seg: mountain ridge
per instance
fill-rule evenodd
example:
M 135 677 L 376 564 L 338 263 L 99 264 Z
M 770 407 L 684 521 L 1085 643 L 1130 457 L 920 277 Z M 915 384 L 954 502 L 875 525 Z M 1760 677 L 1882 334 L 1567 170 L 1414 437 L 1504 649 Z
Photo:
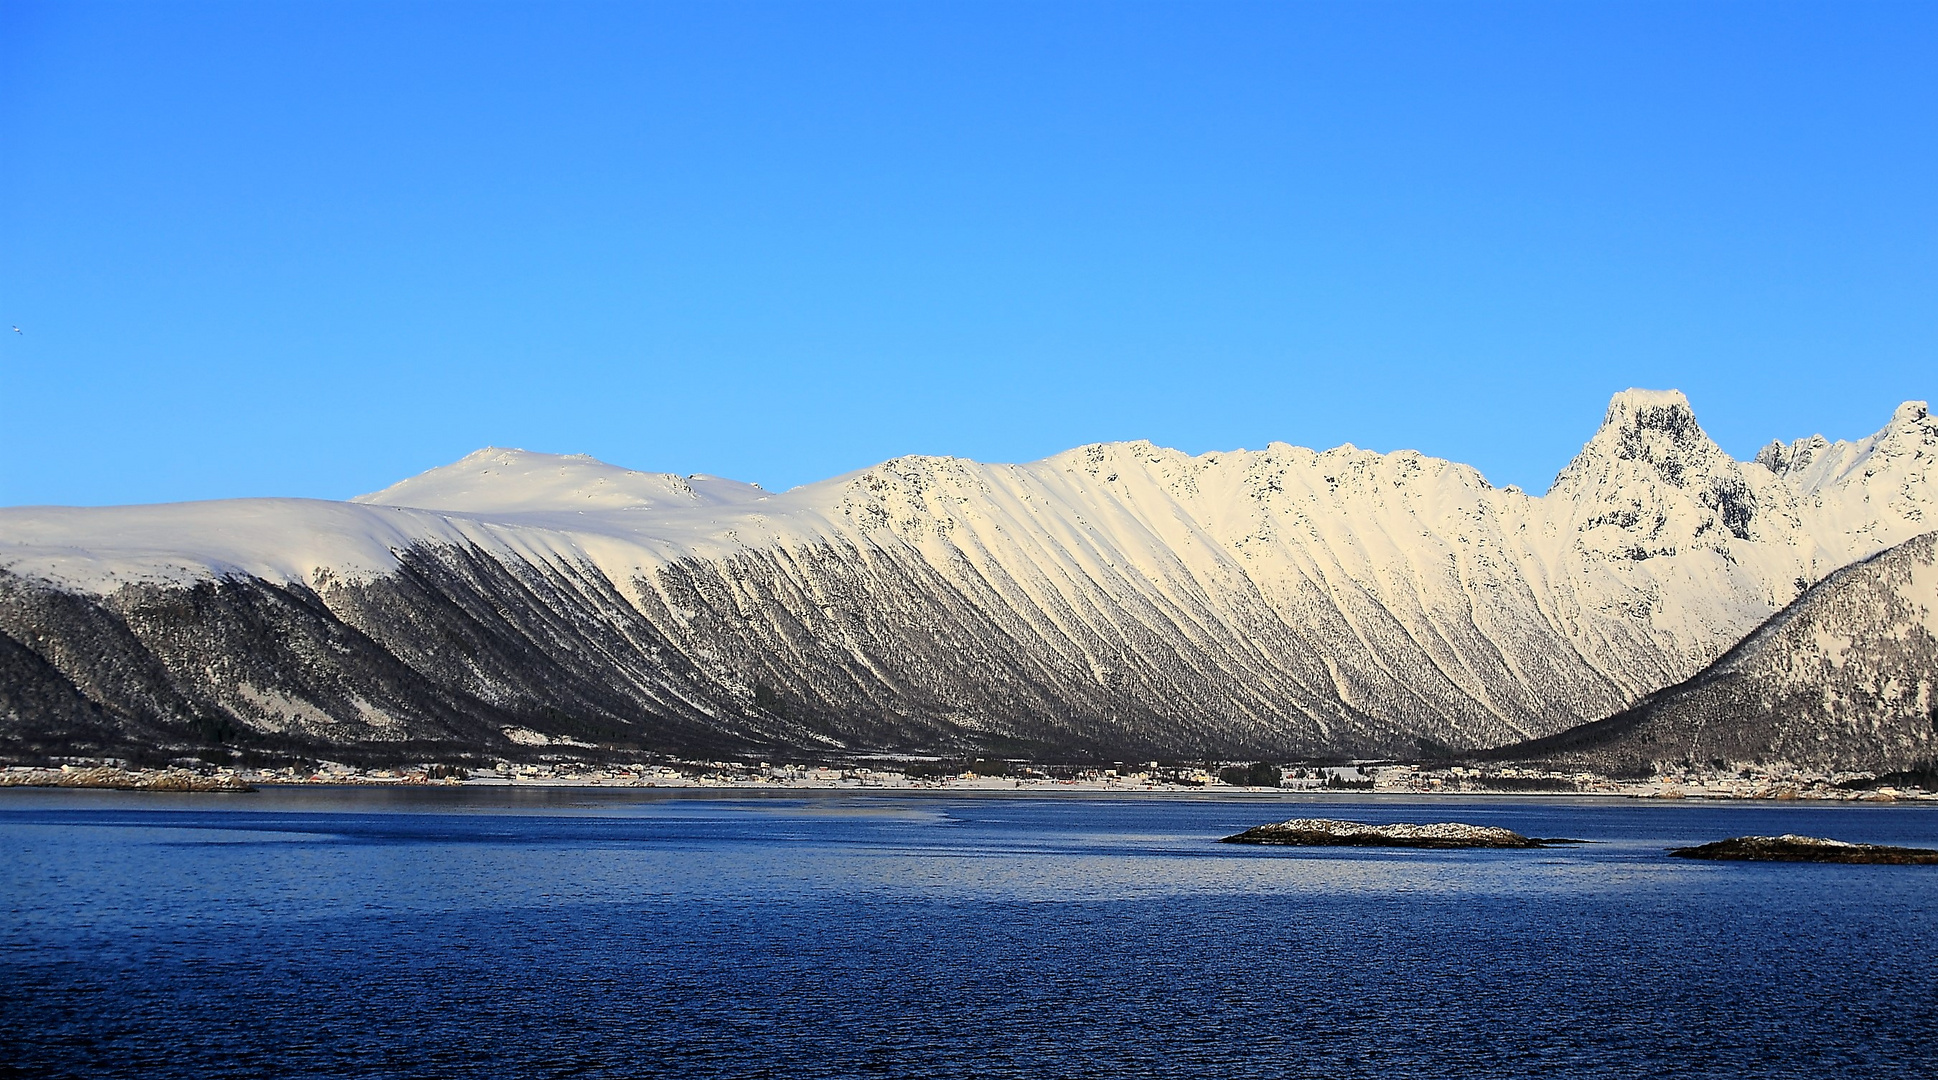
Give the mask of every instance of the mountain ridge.
M 1189 455 L 1141 441 L 1085 445 L 1030 464 L 984 465 L 958 458 L 908 456 L 778 494 L 724 480 L 635 472 L 592 460 L 489 448 L 351 502 L 252 500 L 126 508 L 0 510 L 0 632 L 44 658 L 28 639 L 68 639 L 66 656 L 86 653 L 88 619 L 68 627 L 34 596 L 54 593 L 133 634 L 127 663 L 158 661 L 187 705 L 119 698 L 62 668 L 78 694 L 113 716 L 214 716 L 238 729 L 313 739 L 474 739 L 510 727 L 642 746 L 673 730 L 694 744 L 920 748 L 1015 743 L 1105 752 L 1396 753 L 1422 740 L 1460 748 L 1517 742 L 1611 714 L 1695 672 L 1829 571 L 1914 534 L 1932 511 L 1938 427 L 1918 402 L 1860 444 L 1799 440 L 1764 461 L 1737 462 L 1707 438 L 1680 392 L 1627 391 L 1614 396 L 1598 430 L 1542 497 L 1491 485 L 1474 468 L 1416 453 L 1290 447 Z M 304 616 L 311 649 L 247 680 L 201 673 L 220 658 L 162 660 L 224 613 L 167 630 L 133 616 L 165 598 L 208 595 Z M 424 685 L 355 697 L 311 685 L 362 685 L 394 661 Z M 372 646 L 367 658 L 340 670 L 326 641 L 348 633 Z M 428 634 L 498 657 L 492 671 L 439 654 Z M 277 641 L 227 646 L 266 657 Z

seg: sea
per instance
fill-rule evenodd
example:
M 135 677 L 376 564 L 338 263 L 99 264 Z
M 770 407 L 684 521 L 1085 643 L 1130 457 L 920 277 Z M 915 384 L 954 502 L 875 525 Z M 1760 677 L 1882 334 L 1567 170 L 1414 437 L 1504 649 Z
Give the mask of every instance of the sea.
M 1792 833 L 1938 848 L 1938 807 L 1497 797 L 1071 795 L 364 787 L 267 789 L 246 795 L 0 790 L 0 1075 L 79 1077 L 1928 1077 L 1938 1073 L 1938 867 L 1692 862 L 1665 849 L 1739 835 Z M 1294 817 L 1485 824 L 1588 843 L 1540 850 L 1446 851 L 1264 848 L 1217 843 L 1246 827 Z

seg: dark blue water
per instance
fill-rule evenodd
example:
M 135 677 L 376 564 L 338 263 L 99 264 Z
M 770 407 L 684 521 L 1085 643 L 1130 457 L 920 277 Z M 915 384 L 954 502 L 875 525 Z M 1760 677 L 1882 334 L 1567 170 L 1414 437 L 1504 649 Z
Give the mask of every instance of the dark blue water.
M 1224 1076 L 1931 1076 L 1938 1063 L 1938 868 L 1693 863 L 1663 857 L 1664 847 L 1748 833 L 1802 833 L 1938 847 L 1938 811 L 1928 808 L 1487 801 L 1059 799 L 824 794 L 798 798 L 668 798 L 593 791 L 362 790 L 199 796 L 13 791 L 1 792 L 0 1073 L 87 1076 Z M 1218 836 L 1292 816 L 1468 821 L 1598 841 L 1585 848 L 1519 852 L 1289 850 L 1216 845 Z

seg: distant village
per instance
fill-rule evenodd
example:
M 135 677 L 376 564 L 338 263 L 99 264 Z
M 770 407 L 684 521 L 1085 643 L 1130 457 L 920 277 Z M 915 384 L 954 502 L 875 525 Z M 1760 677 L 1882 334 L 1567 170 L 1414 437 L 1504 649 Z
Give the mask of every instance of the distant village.
M 217 766 L 184 758 L 166 768 L 140 768 L 120 761 L 84 761 L 46 767 L 17 766 L 0 769 L 0 785 L 166 791 L 240 791 L 278 785 L 390 785 L 785 790 L 851 789 L 1053 793 L 1078 792 L 1199 794 L 1352 793 L 1423 795 L 1575 795 L 1662 799 L 1750 799 L 1882 802 L 1913 800 L 1938 802 L 1938 777 L 1916 774 L 1843 773 L 1762 767 L 1691 769 L 1640 779 L 1616 779 L 1588 772 L 1565 773 L 1522 767 L 1372 762 L 1276 765 L 1268 763 L 1114 763 L 1110 765 L 1045 766 L 990 759 L 951 761 L 917 759 L 815 764 L 669 760 L 649 763 L 599 764 L 567 760 L 456 765 L 432 763 L 379 767 L 330 762 L 257 768 Z

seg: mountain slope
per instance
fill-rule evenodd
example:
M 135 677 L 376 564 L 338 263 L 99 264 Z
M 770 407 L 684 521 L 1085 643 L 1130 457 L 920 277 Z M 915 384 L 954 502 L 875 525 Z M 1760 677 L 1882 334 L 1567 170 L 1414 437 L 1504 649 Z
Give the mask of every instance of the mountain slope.
M 1841 468 L 1731 459 L 1704 435 L 1680 393 L 1629 391 L 1615 396 L 1599 430 L 1543 497 L 1492 487 L 1474 469 L 1418 454 L 1272 447 L 1194 457 L 1141 442 L 1086 446 L 1025 466 L 912 456 L 782 494 L 717 479 L 631 472 L 591 460 L 491 449 L 350 503 L 271 499 L 132 508 L 0 510 L 0 630 L 44 662 L 18 667 L 40 701 L 60 700 L 60 678 L 131 741 L 208 731 L 323 746 L 378 742 L 513 748 L 537 733 L 581 742 L 683 749 L 991 747 L 1029 752 L 1241 755 L 1410 752 L 1418 739 L 1463 748 L 1511 743 L 1607 715 L 1695 672 L 1828 571 L 1916 533 L 1938 496 L 1931 471 L 1938 426 L 1914 404 L 1864 444 L 1830 444 Z M 0 716 L 1 731 L 24 732 L 61 708 L 23 704 Z
M 1932 531 L 1836 572 L 1768 621 L 1698 675 L 1617 716 L 1534 743 L 1500 750 L 1499 756 L 1583 766 L 1620 774 L 1651 772 L 1658 766 L 1776 764 L 1883 773 L 1930 767 L 1938 760 L 1938 533 Z

